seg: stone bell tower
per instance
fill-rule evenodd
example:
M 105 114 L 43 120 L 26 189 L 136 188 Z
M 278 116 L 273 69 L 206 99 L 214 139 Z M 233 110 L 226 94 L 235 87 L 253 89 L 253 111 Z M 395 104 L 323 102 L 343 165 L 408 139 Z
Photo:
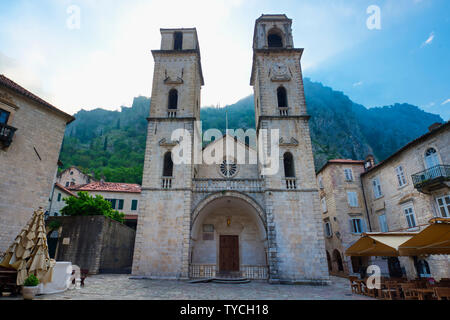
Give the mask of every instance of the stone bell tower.
M 271 130 L 279 130 L 279 170 L 275 175 L 264 175 L 266 189 L 265 195 L 268 236 L 268 255 L 270 279 L 274 281 L 314 282 L 323 283 L 329 280 L 318 192 L 315 177 L 315 171 L 306 106 L 300 61 L 304 50 L 294 47 L 291 25 L 293 21 L 283 14 L 263 15 L 256 20 L 253 42 L 253 64 L 250 84 L 254 87 L 256 126 L 257 132 L 265 128 L 270 136 Z
M 187 29 L 161 29 L 162 40 L 160 50 L 151 51 L 155 61 L 150 113 L 149 117 L 141 197 L 133 263 L 133 275 L 170 279 L 187 278 L 189 266 L 190 217 L 192 195 L 191 191 L 193 174 L 193 145 L 195 121 L 199 120 L 200 108 L 200 91 L 204 83 L 201 66 L 200 52 L 196 28 Z M 183 155 L 191 162 L 179 164 L 173 162 L 173 151 L 182 139 L 172 139 L 172 133 L 178 129 L 186 129 L 190 135 L 189 141 L 182 141 L 190 146 L 188 153 Z

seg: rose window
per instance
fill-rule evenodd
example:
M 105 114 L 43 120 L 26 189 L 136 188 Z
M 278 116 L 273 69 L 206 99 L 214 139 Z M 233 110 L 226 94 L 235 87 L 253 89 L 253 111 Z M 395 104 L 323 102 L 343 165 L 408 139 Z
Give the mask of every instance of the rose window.
M 220 171 L 222 175 L 228 178 L 233 177 L 237 172 L 237 165 L 231 160 L 224 160 L 220 166 Z

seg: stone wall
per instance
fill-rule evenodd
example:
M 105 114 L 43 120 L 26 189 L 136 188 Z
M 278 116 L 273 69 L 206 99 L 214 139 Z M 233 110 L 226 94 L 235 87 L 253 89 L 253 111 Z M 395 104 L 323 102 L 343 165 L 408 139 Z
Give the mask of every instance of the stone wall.
M 59 235 L 56 253 L 56 261 L 69 261 L 83 269 L 88 269 L 90 274 L 105 273 L 130 273 L 131 269 L 135 238 L 135 231 L 132 229 L 112 219 L 101 216 L 79 216 L 75 217 L 53 217 L 49 218 L 48 222 L 56 220 L 61 222 L 61 226 L 58 231 Z
M 8 124 L 17 128 L 10 146 L 5 149 L 0 149 L 0 253 L 4 252 L 13 241 L 17 235 L 31 217 L 34 211 L 41 207 L 45 209 L 48 205 L 57 170 L 57 163 L 66 125 L 68 119 L 53 111 L 32 101 L 4 88 L 0 88 L 0 108 L 10 111 L 11 115 Z

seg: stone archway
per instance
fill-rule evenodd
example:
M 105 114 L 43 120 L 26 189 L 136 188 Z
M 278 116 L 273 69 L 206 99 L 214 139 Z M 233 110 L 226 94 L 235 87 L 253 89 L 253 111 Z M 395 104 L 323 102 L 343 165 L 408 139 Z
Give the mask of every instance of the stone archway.
M 191 232 L 190 263 L 190 278 L 212 277 L 231 273 L 235 276 L 242 276 L 252 279 L 268 279 L 268 251 L 266 226 L 261 216 L 264 212 L 255 201 L 247 196 L 237 192 L 225 192 L 215 194 L 202 201 L 193 212 Z

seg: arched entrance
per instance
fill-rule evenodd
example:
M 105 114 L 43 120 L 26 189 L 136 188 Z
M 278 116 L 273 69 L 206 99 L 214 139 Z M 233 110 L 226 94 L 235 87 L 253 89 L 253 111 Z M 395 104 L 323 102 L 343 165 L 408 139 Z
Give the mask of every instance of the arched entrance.
M 252 279 L 268 279 L 267 260 L 267 239 L 265 225 L 260 215 L 261 209 L 253 200 L 242 194 L 227 193 L 223 195 L 216 194 L 205 200 L 194 210 L 191 234 L 190 277 L 195 278 L 221 276 L 242 276 Z
M 336 248 L 333 252 L 333 259 L 336 265 L 339 272 L 343 272 L 344 270 L 341 255 L 340 253 Z

